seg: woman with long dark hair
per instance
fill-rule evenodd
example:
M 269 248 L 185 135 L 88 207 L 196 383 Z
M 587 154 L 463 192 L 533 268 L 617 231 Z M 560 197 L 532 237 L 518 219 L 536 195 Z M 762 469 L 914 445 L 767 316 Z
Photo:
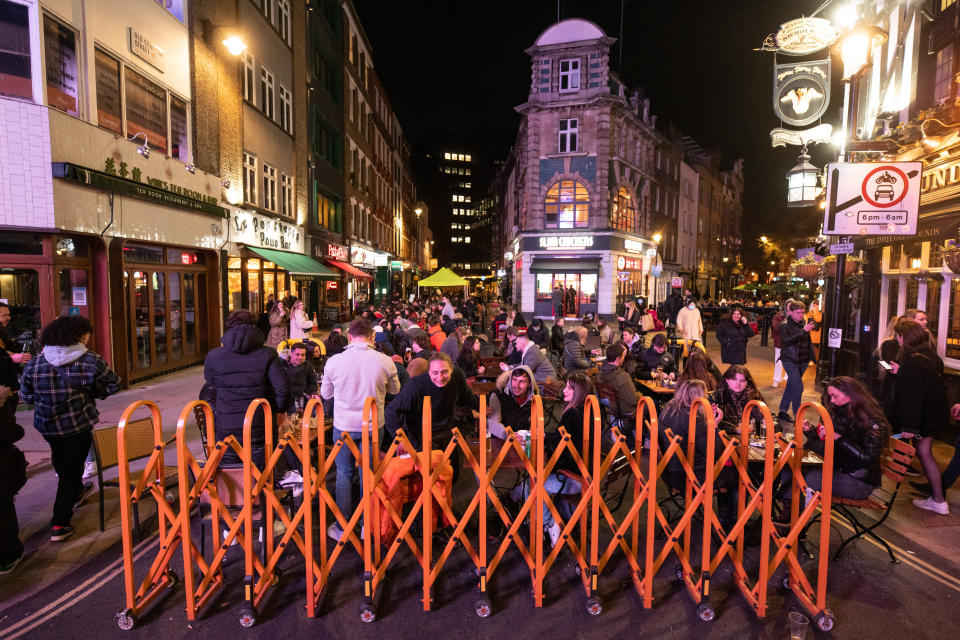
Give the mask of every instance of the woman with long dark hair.
M 747 359 L 746 350 L 748 340 L 756 334 L 753 330 L 739 305 L 734 305 L 729 314 L 719 321 L 716 331 L 717 339 L 721 346 L 721 359 L 723 363 L 741 365 L 746 364 Z
M 515 343 L 516 339 L 519 334 L 519 330 L 513 326 L 508 326 L 505 331 L 501 344 L 501 348 L 504 354 L 506 365 L 513 366 L 520 364 L 522 357 L 522 353 L 516 347 Z
M 716 367 L 702 351 L 694 347 L 690 347 L 690 352 L 682 372 L 678 378 L 678 381 L 700 380 L 705 383 L 708 393 L 713 393 L 717 388 L 718 371 L 716 371 Z
M 922 500 L 916 499 L 912 502 L 919 508 L 945 515 L 949 514 L 949 508 L 944 498 L 940 471 L 932 452 L 933 436 L 948 423 L 948 407 L 943 379 L 943 362 L 931 346 L 929 334 L 922 324 L 911 320 L 899 320 L 894 329 L 896 338 L 901 347 L 899 364 L 894 364 L 892 372 L 896 375 L 893 392 L 893 409 L 891 414 L 895 427 L 905 436 L 919 436 L 917 452 L 931 487 L 931 497 Z
M 484 368 L 480 363 L 479 357 L 480 343 L 478 336 L 470 335 L 464 339 L 461 349 L 455 364 L 464 374 L 466 378 L 473 378 L 484 373 Z
M 764 398 L 759 391 L 750 372 L 744 365 L 734 364 L 729 367 L 723 375 L 715 395 L 715 401 L 723 413 L 723 426 L 729 433 L 739 433 L 743 414 L 747 404 L 754 400 L 764 402 Z M 762 418 L 762 412 L 755 408 L 751 413 L 751 418 L 755 420 L 758 429 Z

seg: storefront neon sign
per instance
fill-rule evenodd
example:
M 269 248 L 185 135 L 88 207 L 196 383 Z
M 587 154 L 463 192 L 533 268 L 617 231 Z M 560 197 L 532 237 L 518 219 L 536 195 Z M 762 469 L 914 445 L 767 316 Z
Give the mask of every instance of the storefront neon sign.
M 548 250 L 558 250 L 581 249 L 592 247 L 594 243 L 594 236 L 585 236 L 563 235 L 561 236 L 541 236 L 539 239 L 539 247 Z

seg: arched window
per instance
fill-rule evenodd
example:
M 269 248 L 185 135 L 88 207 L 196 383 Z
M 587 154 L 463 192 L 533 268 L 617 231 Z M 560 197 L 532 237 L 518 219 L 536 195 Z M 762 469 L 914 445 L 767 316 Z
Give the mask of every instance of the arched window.
M 548 190 L 545 200 L 545 228 L 579 228 L 588 226 L 589 197 L 587 189 L 582 183 L 574 180 L 560 180 Z
M 635 200 L 625 187 L 619 187 L 616 198 L 612 203 L 610 223 L 611 228 L 633 232 L 637 231 L 637 210 Z

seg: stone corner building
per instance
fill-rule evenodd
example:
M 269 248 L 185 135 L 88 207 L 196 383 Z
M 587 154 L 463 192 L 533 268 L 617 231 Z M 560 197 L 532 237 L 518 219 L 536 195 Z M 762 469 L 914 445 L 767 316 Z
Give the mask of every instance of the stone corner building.
M 610 68 L 610 47 L 615 41 L 590 21 L 569 18 L 547 28 L 527 51 L 532 60 L 530 93 L 526 102 L 516 108 L 522 118 L 515 144 L 500 181 L 502 185 L 502 241 L 504 265 L 512 282 L 512 297 L 524 313 L 545 317 L 561 312 L 579 316 L 591 312 L 609 316 L 617 312 L 626 298 L 636 296 L 652 303 L 663 299 L 677 264 L 677 221 L 680 156 L 673 144 L 656 130 L 649 102 L 638 89 L 630 93 Z M 560 309 L 554 306 L 554 291 L 562 292 Z

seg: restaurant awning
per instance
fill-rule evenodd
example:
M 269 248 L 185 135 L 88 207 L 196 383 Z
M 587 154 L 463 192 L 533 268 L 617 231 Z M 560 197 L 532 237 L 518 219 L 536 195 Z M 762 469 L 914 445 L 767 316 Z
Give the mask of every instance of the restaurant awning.
M 531 264 L 530 271 L 534 273 L 590 273 L 599 271 L 600 257 L 582 257 L 569 259 L 557 258 L 534 258 Z
M 252 252 L 267 260 L 276 264 L 287 271 L 292 275 L 304 275 L 328 278 L 338 278 L 337 273 L 306 255 L 289 252 L 248 246 Z
M 343 262 L 332 260 L 327 260 L 328 264 L 329 264 L 360 280 L 368 281 L 372 281 L 373 277 L 369 274 L 353 266 Z

